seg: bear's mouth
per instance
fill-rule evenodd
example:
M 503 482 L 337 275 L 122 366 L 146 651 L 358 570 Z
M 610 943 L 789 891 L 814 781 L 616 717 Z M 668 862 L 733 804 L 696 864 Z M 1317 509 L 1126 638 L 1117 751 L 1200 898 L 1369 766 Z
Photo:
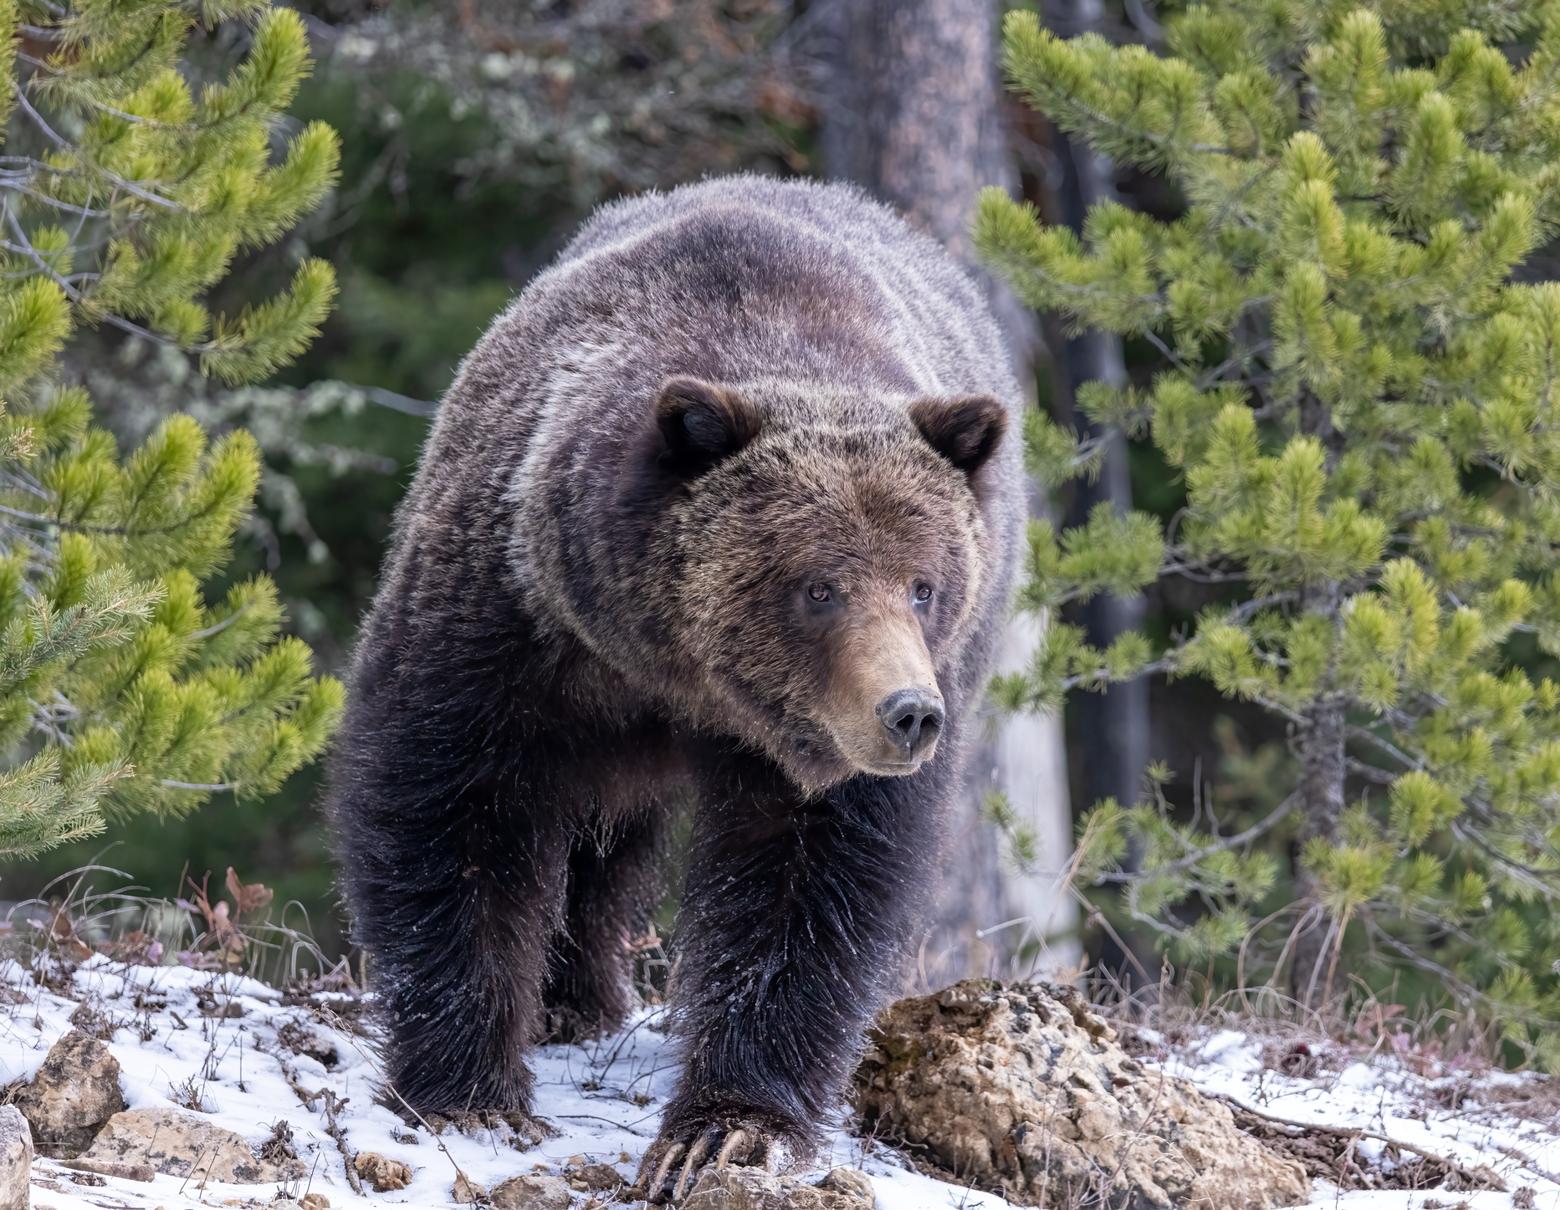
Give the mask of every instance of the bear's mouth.
M 824 721 L 822 725 L 829 735 L 839 758 L 855 773 L 886 777 L 899 777 L 912 775 L 935 754 L 937 742 L 934 738 L 929 745 L 912 754 L 903 753 L 881 739 L 881 730 L 865 735 L 856 734 L 843 729 L 837 730 Z
M 915 774 L 932 753 L 909 759 L 858 759 L 848 754 L 821 726 L 814 735 L 788 735 L 786 745 L 780 751 L 769 745 L 761 746 L 790 780 L 808 795 L 819 794 L 857 776 L 886 777 L 902 777 Z
M 887 762 L 876 762 L 869 764 L 854 762 L 861 772 L 879 776 L 907 776 L 918 770 L 929 757 Z

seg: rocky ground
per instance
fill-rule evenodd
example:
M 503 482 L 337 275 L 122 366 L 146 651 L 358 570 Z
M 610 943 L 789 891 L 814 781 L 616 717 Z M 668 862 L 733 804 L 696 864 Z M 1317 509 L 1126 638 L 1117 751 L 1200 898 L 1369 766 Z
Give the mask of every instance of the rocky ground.
M 884 1018 L 857 1079 L 858 1116 L 832 1133 L 829 1152 L 810 1169 L 776 1176 L 742 1170 L 706 1175 L 684 1203 L 693 1210 L 995 1210 L 1008 1204 L 1178 1206 L 1231 1210 L 1309 1203 L 1386 1210 L 1560 1210 L 1560 1094 L 1538 1078 L 1446 1070 L 1228 1030 L 1118 1031 L 1066 990 L 968 983 L 897 1004 Z M 547 1047 L 537 1062 L 539 1108 L 555 1133 L 529 1138 L 506 1127 L 461 1131 L 408 1124 L 379 1102 L 373 1036 L 360 999 L 346 992 L 283 993 L 248 978 L 176 965 L 126 965 L 96 954 L 79 962 L 0 966 L 0 1202 L 16 1206 L 26 1172 L 34 1207 L 140 1210 L 158 1206 L 328 1207 L 488 1205 L 500 1210 L 595 1210 L 634 1201 L 629 1184 L 674 1076 L 673 1057 L 653 1011 L 619 1034 L 588 1045 Z

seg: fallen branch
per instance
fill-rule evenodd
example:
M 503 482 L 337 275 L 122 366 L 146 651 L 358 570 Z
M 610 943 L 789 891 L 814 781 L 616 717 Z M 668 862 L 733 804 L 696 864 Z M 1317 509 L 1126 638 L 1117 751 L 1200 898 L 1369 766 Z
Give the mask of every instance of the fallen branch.
M 292 1068 L 280 1054 L 256 1044 L 256 1049 L 269 1054 L 275 1059 L 287 1083 L 304 1107 L 312 1111 L 316 1110 L 315 1101 L 322 1101 L 326 1132 L 335 1142 L 343 1161 L 347 1180 L 354 1192 L 361 1196 L 364 1192 L 362 1182 L 354 1167 L 354 1155 L 348 1142 L 345 1129 L 340 1125 L 337 1115 L 340 1107 L 347 1102 L 327 1086 L 311 1091 L 304 1086 Z
M 1328 1126 L 1286 1118 L 1264 1112 L 1223 1094 L 1204 1092 L 1208 1096 L 1227 1105 L 1242 1128 L 1254 1133 L 1252 1119 L 1257 1119 L 1259 1124 L 1279 1128 L 1291 1137 L 1301 1134 L 1347 1140 L 1350 1148 L 1361 1139 L 1373 1140 L 1415 1156 L 1442 1169 L 1445 1174 L 1438 1184 L 1445 1185 L 1454 1180 L 1458 1183 L 1451 1187 L 1460 1190 L 1508 1191 L 1506 1184 L 1497 1174 L 1487 1167 L 1468 1169 L 1455 1160 L 1420 1147 L 1365 1128 Z

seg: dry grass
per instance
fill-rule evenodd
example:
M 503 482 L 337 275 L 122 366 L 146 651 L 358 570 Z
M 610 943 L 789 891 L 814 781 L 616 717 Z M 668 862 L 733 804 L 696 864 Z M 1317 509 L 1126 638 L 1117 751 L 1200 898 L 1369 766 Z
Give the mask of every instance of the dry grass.
M 1282 988 L 1270 984 L 1213 992 L 1205 980 L 1176 974 L 1168 965 L 1154 985 L 1129 988 L 1124 982 L 1096 970 L 1087 980 L 1091 1000 L 1140 1054 L 1163 1057 L 1219 1030 L 1236 1030 L 1263 1042 L 1263 1061 L 1274 1073 L 1301 1078 L 1322 1078 L 1356 1062 L 1392 1061 L 1405 1070 L 1424 1077 L 1473 1079 L 1508 1067 L 1499 1028 L 1474 1010 L 1464 1014 L 1427 1006 L 1413 1008 L 1378 996 L 1365 984 L 1354 981 L 1321 1003 L 1306 1004 Z
M 68 872 L 51 881 L 39 896 L 13 905 L 0 919 L 0 955 L 40 969 L 69 970 L 95 954 L 135 964 L 159 965 L 170 960 L 199 969 L 244 975 L 280 989 L 355 991 L 360 985 L 348 960 L 330 960 L 313 939 L 306 909 L 295 901 L 274 906 L 269 890 L 258 884 L 244 884 L 229 867 L 225 893 L 207 891 L 207 880 L 187 882 L 188 895 L 172 899 L 155 895 L 112 866 L 92 864 Z

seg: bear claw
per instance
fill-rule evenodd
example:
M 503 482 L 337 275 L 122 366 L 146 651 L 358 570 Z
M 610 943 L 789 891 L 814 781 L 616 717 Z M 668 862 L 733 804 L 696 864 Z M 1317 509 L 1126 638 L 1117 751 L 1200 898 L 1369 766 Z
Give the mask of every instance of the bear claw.
M 454 1110 L 443 1113 L 434 1112 L 412 1117 L 413 1124 L 423 1125 L 436 1135 L 450 1131 L 469 1136 L 476 1136 L 486 1132 L 511 1132 L 518 1147 L 523 1150 L 560 1134 L 559 1130 L 545 1119 L 522 1111 L 472 1110 Z
M 678 1203 L 691 1191 L 700 1174 L 707 1168 L 721 1169 L 731 1165 L 769 1167 L 776 1156 L 777 1148 L 769 1133 L 751 1124 L 716 1124 L 709 1125 L 683 1139 L 660 1138 L 647 1152 L 641 1165 L 637 1189 L 639 1195 L 656 1204 Z

